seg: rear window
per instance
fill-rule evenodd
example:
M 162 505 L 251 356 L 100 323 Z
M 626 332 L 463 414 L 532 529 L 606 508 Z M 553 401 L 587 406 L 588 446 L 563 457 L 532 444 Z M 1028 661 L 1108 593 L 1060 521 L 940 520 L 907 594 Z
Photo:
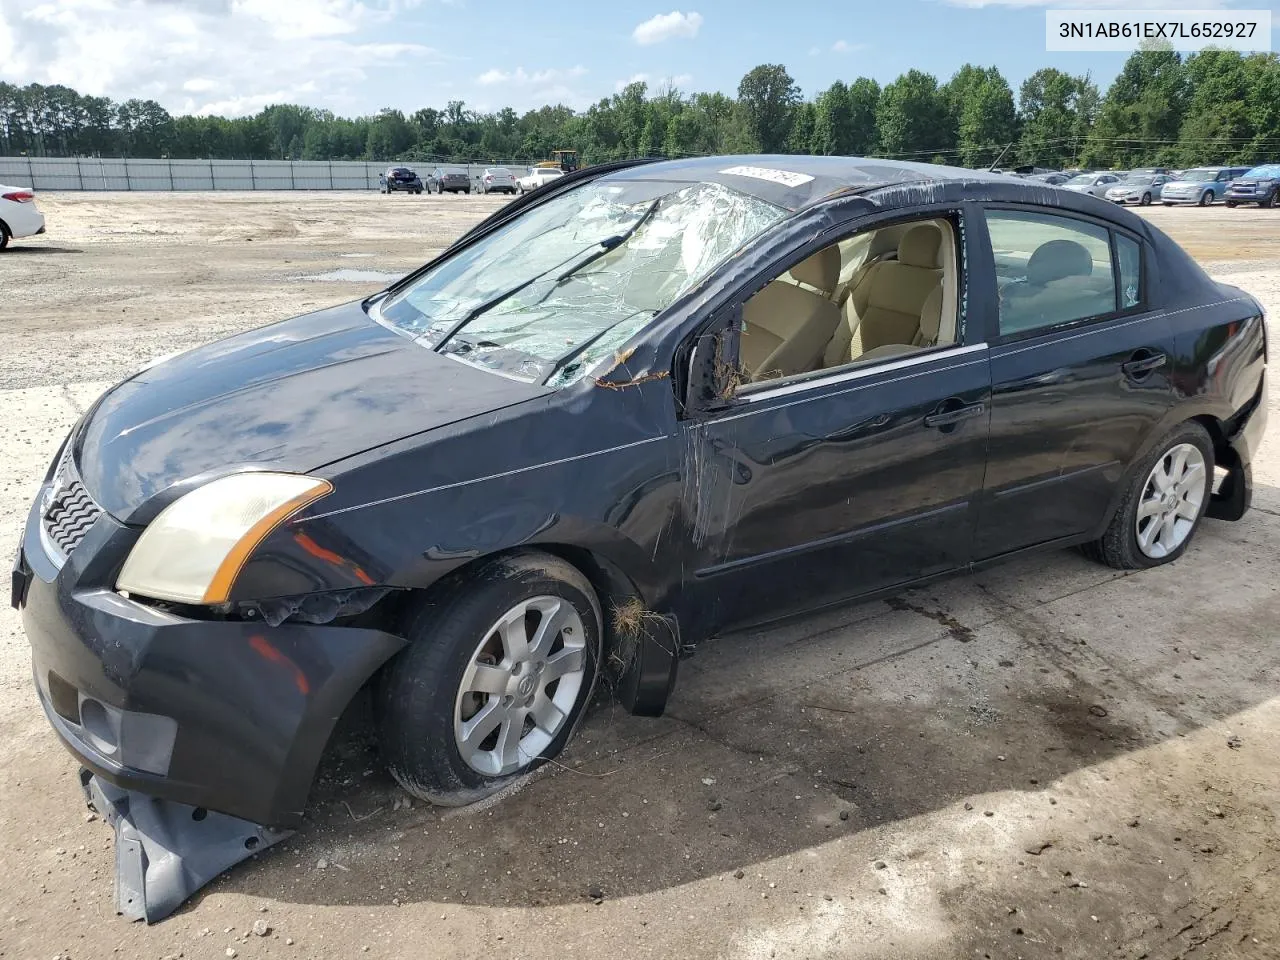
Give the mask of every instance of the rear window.
M 492 175 L 505 176 L 510 176 L 511 172 L 506 168 L 502 167 L 496 168 L 488 168 L 485 172 Z

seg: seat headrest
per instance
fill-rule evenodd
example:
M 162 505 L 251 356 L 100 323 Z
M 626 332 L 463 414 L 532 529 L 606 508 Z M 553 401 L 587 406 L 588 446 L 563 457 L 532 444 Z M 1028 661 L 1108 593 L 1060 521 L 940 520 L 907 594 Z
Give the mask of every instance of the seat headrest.
M 1041 285 L 1071 276 L 1090 276 L 1093 268 L 1093 261 L 1087 249 L 1078 242 L 1062 239 L 1056 239 L 1044 243 L 1035 249 L 1028 261 L 1027 268 L 1027 279 L 1030 284 Z
M 835 291 L 839 283 L 841 260 L 839 248 L 835 245 L 829 245 L 789 269 L 790 274 L 797 281 L 813 287 L 830 297 Z
M 935 344 L 939 335 L 941 325 L 942 303 L 943 290 L 940 284 L 928 295 L 922 307 L 919 327 L 922 344 L 931 345 Z
M 935 269 L 940 266 L 938 256 L 942 238 L 940 229 L 933 223 L 924 223 L 912 227 L 902 236 L 898 246 L 898 261 L 911 266 Z

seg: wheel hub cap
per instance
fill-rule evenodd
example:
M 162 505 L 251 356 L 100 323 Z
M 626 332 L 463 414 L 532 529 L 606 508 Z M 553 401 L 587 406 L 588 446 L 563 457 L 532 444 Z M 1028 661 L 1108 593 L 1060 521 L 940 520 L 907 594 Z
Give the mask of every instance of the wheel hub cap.
M 1139 548 L 1147 556 L 1154 559 L 1164 558 L 1180 548 L 1190 535 L 1198 520 L 1206 489 L 1207 479 L 1205 458 L 1194 444 L 1182 443 L 1171 448 L 1156 463 L 1149 474 L 1138 505 L 1135 532 Z
M 454 719 L 455 742 L 463 760 L 474 770 L 492 777 L 513 774 L 539 757 L 563 730 L 574 708 L 586 675 L 586 644 L 582 621 L 572 603 L 562 597 L 538 596 L 517 604 L 500 617 L 480 640 L 464 672 L 455 704 Z

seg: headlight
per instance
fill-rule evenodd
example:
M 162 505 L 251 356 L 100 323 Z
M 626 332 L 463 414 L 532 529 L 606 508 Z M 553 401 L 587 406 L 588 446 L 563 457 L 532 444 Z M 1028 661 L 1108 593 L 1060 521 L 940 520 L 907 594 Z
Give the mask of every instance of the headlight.
M 119 590 L 152 598 L 192 604 L 220 603 L 228 600 L 234 580 L 254 549 L 275 528 L 300 509 L 332 491 L 332 485 L 326 480 L 292 474 L 252 472 L 221 477 L 186 494 L 162 510 L 143 532 L 127 558 L 116 584 Z

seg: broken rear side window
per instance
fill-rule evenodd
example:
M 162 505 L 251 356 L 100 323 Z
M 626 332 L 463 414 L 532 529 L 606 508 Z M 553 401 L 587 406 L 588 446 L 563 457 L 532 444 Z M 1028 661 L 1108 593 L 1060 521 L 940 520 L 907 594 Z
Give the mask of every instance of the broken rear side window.
M 560 386 L 581 378 L 744 243 L 786 215 L 786 210 L 719 184 L 654 181 L 601 182 L 591 183 L 535 207 L 449 259 L 374 309 L 374 318 L 433 349 L 522 380 Z

